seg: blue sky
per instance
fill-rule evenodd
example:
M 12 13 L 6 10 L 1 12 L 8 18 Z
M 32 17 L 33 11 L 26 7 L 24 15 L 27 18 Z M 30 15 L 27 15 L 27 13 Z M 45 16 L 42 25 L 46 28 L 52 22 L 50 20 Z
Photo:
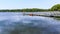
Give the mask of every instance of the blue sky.
M 47 9 L 51 7 L 56 4 L 60 4 L 60 0 L 0 0 L 0 9 L 17 9 L 30 8 L 38 8 Z

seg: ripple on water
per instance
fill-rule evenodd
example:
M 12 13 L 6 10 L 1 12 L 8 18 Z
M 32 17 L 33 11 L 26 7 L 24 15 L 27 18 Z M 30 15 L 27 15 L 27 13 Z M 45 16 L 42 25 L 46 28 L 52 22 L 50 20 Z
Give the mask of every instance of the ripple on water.
M 55 34 L 59 34 L 60 30 L 60 22 L 58 22 L 58 21 L 53 19 L 53 18 L 46 17 L 36 16 L 24 16 L 14 15 L 8 16 L 4 15 L 6 16 L 0 16 L 0 34 L 53 34 L 51 33 Z

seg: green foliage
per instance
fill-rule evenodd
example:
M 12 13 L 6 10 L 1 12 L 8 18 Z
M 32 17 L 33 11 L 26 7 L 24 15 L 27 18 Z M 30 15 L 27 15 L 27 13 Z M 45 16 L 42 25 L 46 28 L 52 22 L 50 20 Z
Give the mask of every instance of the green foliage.
M 50 11 L 47 9 L 42 9 L 34 8 L 30 9 L 26 8 L 28 9 L 20 9 L 8 10 L 0 10 L 0 12 L 39 12 L 46 11 Z
M 55 5 L 50 9 L 53 11 L 60 11 L 60 4 L 57 4 Z

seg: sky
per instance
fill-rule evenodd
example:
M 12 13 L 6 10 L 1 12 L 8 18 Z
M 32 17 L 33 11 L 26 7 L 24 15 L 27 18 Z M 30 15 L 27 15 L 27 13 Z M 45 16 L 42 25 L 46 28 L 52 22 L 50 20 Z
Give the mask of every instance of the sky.
M 48 9 L 52 7 L 52 6 L 56 4 L 60 4 L 60 0 L 0 0 L 0 9 L 18 9 L 31 8 L 35 8 Z

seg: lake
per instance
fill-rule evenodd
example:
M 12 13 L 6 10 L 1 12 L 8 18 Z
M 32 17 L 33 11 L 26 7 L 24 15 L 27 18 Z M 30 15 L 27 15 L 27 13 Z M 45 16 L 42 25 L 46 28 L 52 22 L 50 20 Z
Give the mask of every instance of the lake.
M 55 20 L 57 19 L 49 17 L 37 16 L 31 16 L 23 15 L 23 13 L 19 12 L 0 12 L 0 34 L 60 34 L 60 20 Z

